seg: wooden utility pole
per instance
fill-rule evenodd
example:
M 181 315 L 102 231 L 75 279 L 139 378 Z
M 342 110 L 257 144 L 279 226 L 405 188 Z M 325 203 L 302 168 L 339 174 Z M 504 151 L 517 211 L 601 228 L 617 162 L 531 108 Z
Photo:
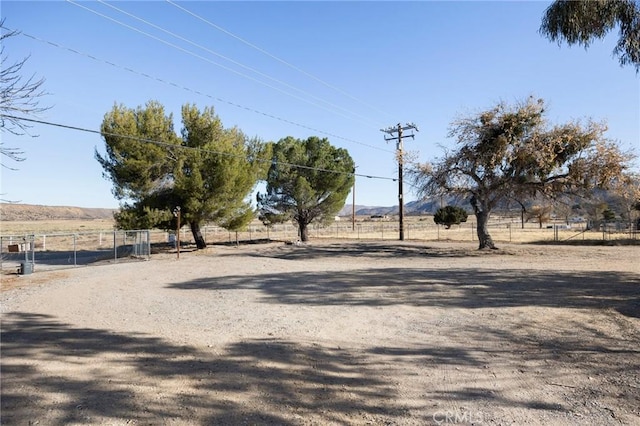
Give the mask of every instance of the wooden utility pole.
M 392 137 L 385 137 L 386 141 L 396 140 L 396 154 L 398 162 L 398 178 L 399 188 L 398 192 L 399 212 L 399 240 L 404 241 L 404 211 L 403 188 L 403 137 L 409 137 L 414 138 L 414 134 L 403 135 L 403 131 L 411 129 L 417 131 L 419 130 L 416 125 L 412 123 L 408 123 L 403 126 L 400 122 L 397 126 L 390 127 L 386 129 L 381 129 L 381 131 L 391 135 L 397 133 L 398 136 Z

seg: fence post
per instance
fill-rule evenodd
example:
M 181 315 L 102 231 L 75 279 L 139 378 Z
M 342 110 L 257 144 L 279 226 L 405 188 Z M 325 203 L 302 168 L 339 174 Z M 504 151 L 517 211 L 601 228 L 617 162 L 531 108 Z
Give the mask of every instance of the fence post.
M 34 234 L 30 235 L 25 235 L 24 240 L 25 262 L 25 266 L 27 263 L 31 263 L 32 271 L 35 261 L 34 262 L 35 246 L 35 235 Z M 29 260 L 29 254 L 31 251 L 31 260 Z
M 32 241 L 31 246 L 31 256 L 32 270 L 36 269 L 35 268 L 35 235 L 32 235 L 31 237 Z
M 77 234 L 74 233 L 73 236 L 73 241 L 74 249 L 73 247 L 74 253 L 74 266 L 77 266 Z
M 114 263 L 117 263 L 117 235 L 117 231 L 114 230 L 113 233 L 113 238 L 114 256 Z
M 43 243 L 42 247 L 42 251 L 46 251 L 46 235 L 43 235 L 42 238 Z

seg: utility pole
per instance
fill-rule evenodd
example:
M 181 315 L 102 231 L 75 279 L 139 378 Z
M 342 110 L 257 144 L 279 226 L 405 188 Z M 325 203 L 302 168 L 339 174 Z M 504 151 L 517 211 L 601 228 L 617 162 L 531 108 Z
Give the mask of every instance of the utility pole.
M 408 130 L 412 130 L 419 131 L 416 125 L 412 123 L 408 123 L 403 126 L 400 123 L 395 126 L 390 127 L 386 129 L 381 129 L 381 131 L 390 135 L 397 133 L 397 136 L 393 137 L 385 137 L 386 141 L 396 140 L 396 154 L 398 162 L 398 177 L 399 189 L 398 193 L 399 209 L 399 240 L 404 242 L 404 211 L 403 188 L 403 138 L 409 137 L 414 138 L 414 134 L 403 135 L 403 131 Z

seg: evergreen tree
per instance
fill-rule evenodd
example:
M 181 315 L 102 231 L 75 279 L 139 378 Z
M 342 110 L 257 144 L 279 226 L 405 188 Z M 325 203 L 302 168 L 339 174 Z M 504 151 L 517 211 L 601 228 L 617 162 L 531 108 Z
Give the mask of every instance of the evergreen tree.
M 611 30 L 618 26 L 619 32 L 619 38 L 613 53 L 618 57 L 621 65 L 629 64 L 635 67 L 636 72 L 640 71 L 640 3 L 636 0 L 559 0 L 552 3 L 545 12 L 539 32 L 552 41 L 566 41 L 569 45 L 578 44 L 587 48 L 596 38 L 601 39 Z
M 219 224 L 232 223 L 237 226 L 236 218 L 241 217 L 246 222 L 253 217 L 252 207 L 247 200 L 261 173 L 266 173 L 265 146 L 257 139 L 249 139 L 237 128 L 225 129 L 211 107 L 201 112 L 193 105 L 185 105 L 182 109 L 182 134 L 179 138 L 173 130 L 173 117 L 165 114 L 164 109 L 159 103 L 152 101 L 134 110 L 118 105 L 106 115 L 102 125 L 102 131 L 106 144 L 106 156 L 96 152 L 96 157 L 104 169 L 104 175 L 113 182 L 113 192 L 117 198 L 125 202 L 116 218 L 118 225 L 124 228 L 157 226 L 168 229 L 175 229 L 175 220 L 171 213 L 176 206 L 181 206 L 181 220 L 189 225 L 198 249 L 207 247 L 201 232 L 201 223 L 208 221 Z
M 308 241 L 308 225 L 314 222 L 325 224 L 331 222 L 344 205 L 347 196 L 353 185 L 355 165 L 347 150 L 333 147 L 326 138 L 321 139 L 313 136 L 305 140 L 289 137 L 279 140 L 273 147 L 273 160 L 267 176 L 266 194 L 259 194 L 258 201 L 263 222 L 268 224 L 292 220 L 298 223 L 301 241 Z

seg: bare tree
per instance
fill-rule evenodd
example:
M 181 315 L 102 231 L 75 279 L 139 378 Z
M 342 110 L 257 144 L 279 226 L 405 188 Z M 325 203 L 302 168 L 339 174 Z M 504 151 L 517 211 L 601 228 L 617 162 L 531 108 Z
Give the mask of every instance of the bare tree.
M 29 58 L 28 56 L 17 62 L 8 65 L 8 57 L 5 53 L 5 43 L 8 38 L 16 36 L 20 32 L 4 27 L 4 20 L 1 20 L 0 26 L 4 32 L 0 36 L 0 56 L 1 60 L 0 73 L 0 131 L 20 135 L 29 134 L 28 130 L 31 126 L 19 117 L 34 116 L 49 109 L 51 107 L 42 107 L 39 103 L 40 99 L 47 94 L 43 88 L 44 78 L 36 79 L 35 75 L 25 78 L 21 73 L 23 67 Z M 24 151 L 19 148 L 6 146 L 0 141 L 0 153 L 15 162 L 25 161 Z M 10 168 L 3 163 L 3 167 Z
M 579 122 L 550 126 L 544 117 L 544 101 L 530 98 L 526 101 L 513 106 L 502 103 L 493 108 L 453 122 L 449 135 L 457 140 L 458 149 L 449 152 L 432 163 L 418 164 L 410 172 L 416 187 L 420 188 L 420 196 L 432 196 L 444 193 L 468 196 L 477 220 L 477 232 L 480 249 L 496 248 L 488 230 L 488 221 L 492 210 L 506 200 L 521 200 L 532 199 L 537 195 L 548 198 L 561 194 L 573 194 L 589 197 L 598 189 L 606 189 L 619 180 L 630 166 L 634 154 L 622 152 L 618 144 L 604 137 L 606 126 L 590 121 L 584 125 Z
M 544 222 L 548 222 L 551 218 L 551 213 L 552 209 L 551 205 L 540 204 L 538 205 L 534 205 L 528 210 L 527 215 L 527 220 L 535 219 L 538 223 L 541 230 Z
M 637 217 L 640 213 L 640 173 L 627 172 L 623 175 L 613 188 L 613 202 L 620 213 L 622 218 L 626 220 L 630 223 L 637 221 Z

